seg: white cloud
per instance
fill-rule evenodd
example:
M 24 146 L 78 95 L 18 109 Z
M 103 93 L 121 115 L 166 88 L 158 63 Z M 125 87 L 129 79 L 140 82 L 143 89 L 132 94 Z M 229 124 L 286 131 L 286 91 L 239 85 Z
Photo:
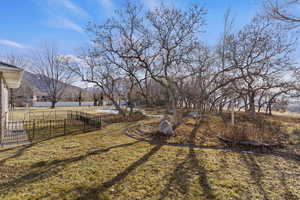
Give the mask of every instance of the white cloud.
M 101 6 L 106 7 L 113 7 L 113 3 L 112 0 L 99 0 L 101 5 Z
M 70 29 L 80 33 L 83 33 L 84 31 L 84 29 L 77 24 L 70 20 L 66 18 L 62 17 L 57 17 L 48 22 L 49 23 L 47 24 L 51 26 L 51 27 L 63 29 Z
M 14 47 L 19 48 L 30 48 L 30 47 L 16 42 L 8 40 L 0 40 L 0 44 L 3 45 Z
M 81 8 L 75 5 L 69 0 L 56 0 L 56 2 L 58 2 L 62 4 L 63 6 L 71 11 L 76 14 L 78 14 L 85 17 L 89 16 L 87 12 Z
M 112 5 L 112 0 L 100 0 L 101 5 L 105 7 L 108 7 Z
M 80 7 L 76 5 L 70 0 L 46 0 L 40 1 L 42 0 L 35 0 L 36 4 L 44 10 L 49 15 L 62 15 L 67 16 L 65 15 L 72 16 L 88 18 L 90 17 L 88 13 L 83 9 Z
M 83 33 L 84 32 L 83 28 L 82 28 L 78 25 L 71 21 L 67 19 L 63 19 L 63 17 L 60 22 L 61 24 L 61 25 L 76 31 L 80 33 Z

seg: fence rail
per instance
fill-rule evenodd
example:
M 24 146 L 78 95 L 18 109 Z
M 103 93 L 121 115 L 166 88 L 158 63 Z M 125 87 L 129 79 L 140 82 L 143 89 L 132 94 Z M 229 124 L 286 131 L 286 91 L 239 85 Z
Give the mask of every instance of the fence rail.
M 9 144 L 31 142 L 37 141 L 53 137 L 70 134 L 77 133 L 82 133 L 95 130 L 101 129 L 101 115 L 93 115 L 88 113 L 76 111 L 68 111 L 64 114 L 65 118 L 53 119 L 38 119 L 18 121 L 8 121 L 4 130 L 2 130 L 2 135 L 1 144 Z

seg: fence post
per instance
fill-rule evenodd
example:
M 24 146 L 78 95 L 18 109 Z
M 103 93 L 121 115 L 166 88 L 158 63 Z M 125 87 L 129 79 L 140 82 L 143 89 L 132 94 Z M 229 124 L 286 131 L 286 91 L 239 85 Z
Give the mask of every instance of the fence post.
M 101 116 L 97 117 L 99 118 L 99 127 L 101 130 L 102 126 Z
M 52 120 L 50 118 L 50 136 L 52 136 Z
M 35 118 L 33 121 L 32 133 L 33 131 L 33 139 L 35 139 Z
M 85 132 L 86 126 L 86 119 L 83 118 L 84 125 L 83 132 Z
M 64 119 L 64 135 L 66 135 L 66 119 Z

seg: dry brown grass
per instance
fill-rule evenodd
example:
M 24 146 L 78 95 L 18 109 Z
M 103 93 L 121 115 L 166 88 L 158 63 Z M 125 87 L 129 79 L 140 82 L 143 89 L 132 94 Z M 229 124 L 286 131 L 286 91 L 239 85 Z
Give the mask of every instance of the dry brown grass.
M 144 121 L 131 123 L 113 123 L 98 131 L 83 134 L 63 136 L 47 140 L 33 145 L 11 148 L 0 149 L 0 200 L 31 200 L 35 199 L 50 200 L 57 199 L 80 200 L 97 200 L 101 199 L 120 200 L 152 200 L 156 199 L 173 200 L 184 200 L 188 199 L 195 200 L 235 200 L 280 199 L 296 200 L 300 198 L 300 179 L 299 156 L 289 157 L 281 155 L 265 154 L 258 154 L 230 151 L 222 149 L 207 148 L 179 147 L 164 145 L 155 145 L 144 142 L 137 141 L 124 135 L 124 131 L 130 127 L 142 124 L 157 122 L 158 119 L 148 119 Z M 189 128 L 194 122 L 190 120 L 184 124 Z
M 141 113 L 139 111 L 128 116 L 125 116 L 125 117 L 119 114 L 106 114 L 101 117 L 101 119 L 104 123 L 105 124 L 115 123 L 126 122 L 133 122 L 145 119 L 145 116 Z
M 200 123 L 198 125 L 195 119 L 189 118 L 185 118 L 183 123 L 176 128 L 173 137 L 163 137 L 157 132 L 158 122 L 146 125 L 142 128 L 135 130 L 135 137 L 146 138 L 147 140 L 158 141 L 164 140 L 163 142 L 175 144 L 191 144 L 209 146 L 218 146 L 222 145 L 218 137 L 223 137 L 237 141 L 250 141 L 261 142 L 271 144 L 288 144 L 297 143 L 298 139 L 295 136 L 300 138 L 300 134 L 297 135 L 297 129 L 297 124 L 300 119 L 296 118 L 291 118 L 283 116 L 268 116 L 259 114 L 254 118 L 245 113 L 236 113 L 236 121 L 234 126 L 231 125 L 230 113 L 226 113 L 222 115 L 207 115 L 201 119 Z

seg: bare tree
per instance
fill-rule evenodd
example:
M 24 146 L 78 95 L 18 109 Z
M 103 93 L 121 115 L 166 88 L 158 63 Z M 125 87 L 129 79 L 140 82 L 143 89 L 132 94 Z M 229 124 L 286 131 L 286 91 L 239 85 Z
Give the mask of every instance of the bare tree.
M 59 101 L 68 85 L 71 83 L 73 74 L 68 71 L 66 67 L 66 58 L 59 53 L 58 49 L 55 44 L 45 43 L 39 51 L 35 52 L 33 67 L 33 72 L 37 74 L 47 93 L 48 97 L 51 102 L 51 108 L 54 108 L 56 103 Z
M 110 77 L 110 85 L 114 87 L 114 91 L 110 90 L 109 95 L 113 95 L 117 92 L 119 96 L 127 96 L 128 101 L 132 101 L 132 93 L 136 87 L 141 95 L 148 101 L 147 97 L 148 93 L 147 82 L 150 77 L 157 82 L 168 91 L 169 97 L 172 106 L 176 114 L 176 94 L 175 77 L 180 75 L 181 78 L 188 77 L 191 71 L 184 70 L 190 66 L 191 59 L 189 56 L 193 49 L 197 44 L 199 33 L 202 30 L 204 9 L 194 6 L 185 12 L 175 8 L 172 8 L 162 5 L 154 11 L 145 12 L 138 6 L 128 3 L 124 9 L 117 12 L 120 17 L 111 19 L 101 26 L 94 25 L 90 25 L 88 30 L 92 33 L 94 38 L 93 43 L 93 52 L 88 54 L 90 58 L 96 62 L 86 62 L 93 65 L 90 75 L 89 81 L 95 81 L 95 77 L 96 71 L 102 71 L 98 75 L 98 83 Z M 128 86 L 126 90 L 122 87 L 118 90 L 116 86 L 121 83 Z M 100 84 L 103 90 L 104 84 Z M 124 84 L 125 80 L 129 84 Z M 105 76 L 102 72 L 105 71 Z
M 177 98 L 178 91 L 176 88 L 177 77 L 184 79 L 190 76 L 195 72 L 187 69 L 191 67 L 191 65 L 193 58 L 191 54 L 195 47 L 196 48 L 199 42 L 199 34 L 203 29 L 205 12 L 203 8 L 195 6 L 192 7 L 186 11 L 161 5 L 160 7 L 147 13 L 147 18 L 149 22 L 148 30 L 147 32 L 151 35 L 150 40 L 153 45 L 152 52 L 154 52 L 155 60 L 149 65 L 142 65 L 148 70 L 151 77 L 167 90 L 170 101 L 171 109 L 172 107 L 176 119 Z
M 116 11 L 118 16 L 110 19 L 102 25 L 89 24 L 88 30 L 92 38 L 91 46 L 85 50 L 79 58 L 80 62 L 74 63 L 69 67 L 83 80 L 95 84 L 101 91 L 115 106 L 124 116 L 127 110 L 121 108 L 117 101 L 122 100 L 132 103 L 142 97 L 147 103 L 155 102 L 161 105 L 166 105 L 173 110 L 176 124 L 178 107 L 196 110 L 202 113 L 209 112 L 221 112 L 227 107 L 232 109 L 236 106 L 243 108 L 255 115 L 257 106 L 260 109 L 273 106 L 274 99 L 280 99 L 283 95 L 287 95 L 291 90 L 293 82 L 284 78 L 286 74 L 290 73 L 294 70 L 290 54 L 293 50 L 293 41 L 289 39 L 280 25 L 266 18 L 257 18 L 237 32 L 232 31 L 232 21 L 229 10 L 225 15 L 224 32 L 218 44 L 213 48 L 207 46 L 202 43 L 200 38 L 204 23 L 204 9 L 194 6 L 187 10 L 183 10 L 162 5 L 151 11 L 145 10 L 135 4 L 128 3 L 122 10 Z
M 123 90 L 120 84 L 122 79 L 122 74 L 118 68 L 117 68 L 106 59 L 106 57 L 101 54 L 93 48 L 91 48 L 82 51 L 82 55 L 79 57 L 80 61 L 77 59 L 72 58 L 68 58 L 68 69 L 77 75 L 83 82 L 93 83 L 96 87 L 100 89 L 103 94 L 112 102 L 115 107 L 119 112 L 121 114 L 125 116 L 126 114 L 125 110 L 123 110 L 119 104 L 119 98 L 117 95 L 121 93 L 121 92 L 117 90 Z
M 247 101 L 245 105 L 249 104 L 249 111 L 255 116 L 255 104 L 257 95 L 264 90 L 268 90 L 276 88 L 279 89 L 287 84 L 283 77 L 291 69 L 292 65 L 290 53 L 293 49 L 294 41 L 287 39 L 286 35 L 279 26 L 270 22 L 270 21 L 264 18 L 254 18 L 252 22 L 230 38 L 230 44 L 225 55 L 232 65 L 236 67 L 235 75 L 242 77 L 233 83 L 233 89 L 242 96 L 246 97 Z
M 104 98 L 102 94 L 101 89 L 93 87 L 92 90 L 92 95 L 93 105 L 96 106 L 103 106 L 103 98 Z
M 113 68 L 118 68 L 118 70 L 130 85 L 127 95 L 128 101 L 132 101 L 131 94 L 134 88 L 138 88 L 137 92 L 145 99 L 148 105 L 147 81 L 148 75 L 148 71 L 141 67 L 140 59 L 138 61 L 139 56 L 147 57 L 146 50 L 149 50 L 150 44 L 147 37 L 145 37 L 146 33 L 141 15 L 143 14 L 141 7 L 130 3 L 127 3 L 124 9 L 117 12 L 118 18 L 112 18 L 102 25 L 98 26 L 95 24 L 90 24 L 88 30 L 92 33 L 94 38 L 93 43 L 95 51 L 101 56 L 105 57 L 106 62 L 110 64 Z
M 15 54 L 14 52 L 10 52 L 5 54 L 4 54 L 0 56 L 3 61 L 7 63 L 18 67 L 24 69 L 30 64 L 30 62 L 25 56 L 20 54 Z
M 289 26 L 291 28 L 299 27 L 300 25 L 300 11 L 299 13 L 300 5 L 300 1 L 298 0 L 279 0 L 281 1 L 275 0 L 267 0 L 264 5 L 265 5 L 265 11 L 267 12 L 268 16 L 274 19 L 284 22 L 286 22 Z

